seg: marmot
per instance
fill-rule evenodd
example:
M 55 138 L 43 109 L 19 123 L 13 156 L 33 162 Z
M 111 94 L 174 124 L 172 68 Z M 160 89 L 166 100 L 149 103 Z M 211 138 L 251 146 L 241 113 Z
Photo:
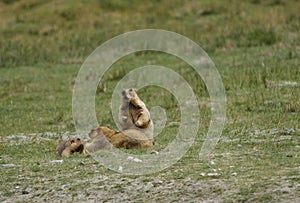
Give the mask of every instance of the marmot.
M 58 145 L 56 149 L 57 155 L 57 157 L 68 156 L 72 155 L 74 153 L 79 152 L 77 153 L 82 153 L 84 148 L 84 144 L 83 143 L 80 139 L 81 138 L 71 138 L 64 140 L 60 143 Z
M 103 149 L 111 149 L 112 147 L 123 148 L 137 148 L 152 147 L 154 144 L 154 136 L 153 138 L 154 128 L 153 121 L 151 120 L 150 113 L 143 101 L 139 98 L 135 89 L 131 88 L 129 89 L 124 89 L 122 92 L 122 102 L 119 111 L 119 120 L 121 127 L 122 131 L 118 132 L 107 127 L 103 126 L 98 127 L 91 130 L 92 131 L 88 134 L 92 141 L 88 142 L 83 142 L 78 138 L 74 143 L 73 139 L 64 141 L 58 145 L 57 150 L 57 154 L 60 156 L 68 156 L 75 152 L 83 153 L 88 155 L 98 150 Z
M 128 89 L 124 89 L 122 92 L 122 102 L 119 111 L 119 120 L 121 127 L 122 131 L 118 132 L 107 127 L 102 126 L 92 129 L 89 135 L 91 139 L 91 142 L 84 144 L 84 153 L 89 154 L 100 149 L 108 149 L 113 147 L 122 148 L 137 148 L 152 147 L 154 144 L 154 137 L 153 139 L 154 127 L 153 122 L 150 117 L 150 113 L 143 101 L 139 98 L 135 89 L 132 88 Z

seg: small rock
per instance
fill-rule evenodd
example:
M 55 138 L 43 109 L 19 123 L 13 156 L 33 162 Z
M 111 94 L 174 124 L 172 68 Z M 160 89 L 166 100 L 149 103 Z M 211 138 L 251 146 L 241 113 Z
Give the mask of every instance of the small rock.
M 121 166 L 119 166 L 118 171 L 120 173 L 124 172 L 123 171 L 123 167 Z
M 63 162 L 63 160 L 52 160 L 51 163 L 54 164 L 62 164 Z
M 149 153 L 151 154 L 155 154 L 155 155 L 159 153 L 158 151 L 153 150 Z
M 22 190 L 22 195 L 29 194 L 29 191 L 25 190 Z
M 207 176 L 218 176 L 220 174 L 216 173 L 207 173 Z
M 83 162 L 81 162 L 78 164 L 84 166 L 86 164 Z
M 138 162 L 142 162 L 142 160 L 137 158 L 135 158 L 131 156 L 130 155 L 127 159 L 127 160 L 131 160 L 138 163 Z
M 134 158 L 133 161 L 136 162 L 142 162 L 142 160 L 137 158 Z
M 17 139 L 24 140 L 28 138 L 24 135 L 10 135 L 6 138 L 11 139 Z
M 204 173 L 200 173 L 200 175 L 204 177 L 206 174 Z
M 234 172 L 230 175 L 233 176 L 237 176 L 237 174 L 238 173 Z
M 215 162 L 214 161 L 210 161 L 210 162 L 211 165 L 215 165 Z
M 13 164 L 2 164 L 3 167 L 15 167 L 17 165 Z
M 238 144 L 237 147 L 240 148 L 243 146 L 240 144 Z

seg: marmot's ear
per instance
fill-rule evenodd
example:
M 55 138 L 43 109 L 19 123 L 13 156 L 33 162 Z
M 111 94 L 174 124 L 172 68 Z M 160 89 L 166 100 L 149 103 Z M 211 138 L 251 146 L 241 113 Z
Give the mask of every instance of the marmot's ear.
M 70 141 L 71 144 L 75 143 L 75 140 L 73 139 L 71 140 Z
M 137 93 L 137 89 L 136 88 L 132 88 L 135 93 Z
M 96 132 L 97 130 L 97 134 L 103 133 L 102 132 L 102 131 L 101 127 L 97 127 Z

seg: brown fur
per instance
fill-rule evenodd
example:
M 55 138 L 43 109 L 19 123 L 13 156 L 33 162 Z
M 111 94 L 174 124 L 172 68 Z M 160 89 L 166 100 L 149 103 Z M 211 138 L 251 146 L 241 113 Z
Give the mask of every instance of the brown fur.
M 123 148 L 137 148 L 152 147 L 154 143 L 153 133 L 154 129 L 153 123 L 150 117 L 150 113 L 143 101 L 138 97 L 136 90 L 130 88 L 122 91 L 122 102 L 119 111 L 119 121 L 122 129 L 121 133 L 104 126 L 97 127 L 91 130 L 89 134 L 91 141 L 83 143 L 82 141 L 73 139 L 64 141 L 58 145 L 57 150 L 58 156 L 68 156 L 76 152 L 82 153 L 89 155 L 94 152 L 101 149 L 111 149 L 112 147 Z
M 88 155 L 100 149 L 110 149 L 113 147 L 120 148 L 124 148 L 128 149 L 133 148 L 137 148 L 152 147 L 153 145 L 153 141 L 152 139 L 148 139 L 143 133 L 139 131 L 134 129 L 130 129 L 120 132 L 118 132 L 109 128 L 105 126 L 101 126 L 94 129 L 90 132 L 91 142 L 85 144 L 84 147 L 84 154 Z
M 98 127 L 92 130 L 89 134 L 91 142 L 85 144 L 84 154 L 89 154 L 100 149 L 109 149 L 113 147 L 122 148 L 138 148 L 151 147 L 154 145 L 153 132 L 154 129 L 152 120 L 150 118 L 150 114 L 144 103 L 138 96 L 136 90 L 130 88 L 122 91 L 122 102 L 119 111 L 119 121 L 123 132 L 118 132 L 107 127 L 103 126 Z
M 77 153 L 82 153 L 84 148 L 83 142 L 78 138 L 71 138 L 64 140 L 60 143 L 58 145 L 56 149 L 57 155 L 57 157 L 68 156 L 72 155 L 74 153 L 79 152 Z

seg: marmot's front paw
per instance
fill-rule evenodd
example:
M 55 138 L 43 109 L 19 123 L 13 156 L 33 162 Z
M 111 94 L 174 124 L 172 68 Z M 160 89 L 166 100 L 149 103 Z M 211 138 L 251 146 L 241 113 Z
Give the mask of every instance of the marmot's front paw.
M 143 122 L 138 120 L 138 121 L 135 122 L 135 125 L 138 127 L 142 127 L 143 126 Z
M 123 122 L 127 122 L 128 121 L 128 117 L 127 116 L 123 116 L 122 119 Z

